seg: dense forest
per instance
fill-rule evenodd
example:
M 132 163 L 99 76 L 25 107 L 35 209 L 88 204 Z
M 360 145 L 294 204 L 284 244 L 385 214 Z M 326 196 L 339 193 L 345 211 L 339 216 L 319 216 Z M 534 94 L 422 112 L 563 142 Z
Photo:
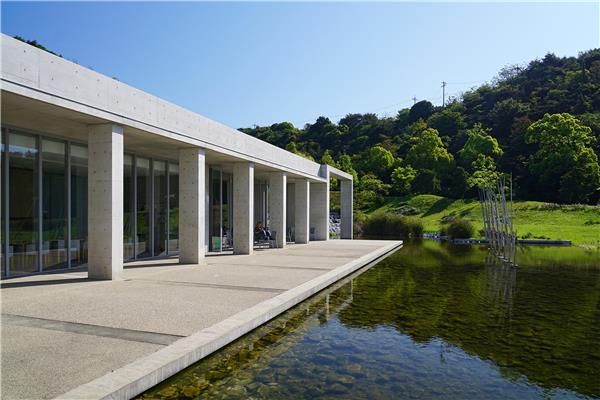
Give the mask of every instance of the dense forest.
M 511 173 L 517 198 L 561 203 L 580 203 L 597 204 L 600 200 L 600 168 L 598 162 L 600 151 L 600 49 L 594 49 L 573 57 L 562 58 L 548 53 L 543 59 L 530 62 L 526 67 L 510 66 L 503 68 L 491 82 L 465 92 L 457 98 L 451 98 L 443 108 L 425 100 L 417 102 L 411 107 L 399 110 L 395 117 L 379 117 L 375 114 L 348 114 L 336 123 L 323 116 L 300 129 L 288 122 L 239 129 L 246 133 L 311 159 L 335 166 L 354 175 L 357 208 L 368 208 L 382 202 L 386 195 L 398 196 L 422 193 L 438 194 L 454 198 L 476 197 L 478 185 L 491 176 Z

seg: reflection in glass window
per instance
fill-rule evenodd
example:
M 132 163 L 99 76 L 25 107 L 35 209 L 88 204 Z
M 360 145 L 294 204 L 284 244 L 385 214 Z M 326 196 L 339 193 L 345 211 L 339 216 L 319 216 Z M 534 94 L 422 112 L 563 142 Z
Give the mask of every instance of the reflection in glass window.
M 66 240 L 67 236 L 66 214 L 67 200 L 66 162 L 65 157 L 66 151 L 64 142 L 42 139 L 42 231 L 41 258 L 43 270 L 67 268 Z
M 178 235 L 179 225 L 179 168 L 178 164 L 169 163 L 169 239 L 168 252 L 173 252 L 178 251 L 179 247 Z
M 221 170 L 211 168 L 209 173 L 210 177 L 210 212 L 209 216 L 210 230 L 210 234 L 209 251 L 221 251 L 222 247 L 221 212 Z
M 5 248 L 6 238 L 5 225 L 6 221 L 5 212 L 6 201 L 5 194 L 5 167 L 6 169 L 5 160 L 5 147 L 6 133 L 4 128 L 1 128 L 0 133 L 0 179 L 1 196 L 0 201 L 1 211 L 1 223 L 0 227 L 1 231 L 0 233 L 1 241 L 1 275 L 3 278 L 6 274 L 5 259 Z
M 36 161 L 38 156 L 37 141 L 35 137 L 22 134 L 11 133 L 9 137 L 9 200 L 8 204 L 9 226 L 9 241 L 8 246 L 10 275 L 35 272 L 38 270 L 37 263 L 37 236 L 38 228 L 37 221 L 38 215 L 37 210 L 38 198 Z
M 148 158 L 136 157 L 136 219 L 137 232 L 136 251 L 136 258 L 151 257 L 150 229 L 151 199 L 152 194 L 151 190 L 150 173 L 150 161 Z
M 154 256 L 158 256 L 166 254 L 167 236 L 167 218 L 168 214 L 167 207 L 167 162 L 154 160 L 153 163 L 154 194 L 153 198 L 154 202 L 154 222 L 153 226 L 154 230 Z
M 71 266 L 76 266 L 87 262 L 87 249 L 88 227 L 87 223 L 88 217 L 87 196 L 88 174 L 88 151 L 87 147 L 73 144 L 70 149 L 71 165 L 71 238 L 70 242 Z
M 123 250 L 123 254 L 124 260 L 133 259 L 135 255 L 134 218 L 135 203 L 134 205 L 135 197 L 134 188 L 135 184 L 134 179 L 134 173 L 133 156 L 125 154 L 124 157 L 124 209 L 123 213 L 124 217 Z

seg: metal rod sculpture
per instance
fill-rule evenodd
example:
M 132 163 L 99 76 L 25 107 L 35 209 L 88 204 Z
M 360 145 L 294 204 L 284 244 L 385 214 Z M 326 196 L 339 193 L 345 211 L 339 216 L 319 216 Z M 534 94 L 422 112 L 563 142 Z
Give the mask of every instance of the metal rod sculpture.
M 479 188 L 479 194 L 484 226 L 484 233 L 488 241 L 490 250 L 502 261 L 511 265 L 516 266 L 516 233 L 514 229 L 513 220 L 514 212 L 512 202 L 512 176 L 510 180 L 510 201 L 507 205 L 505 182 L 504 175 L 500 178 L 487 181 L 483 186 Z

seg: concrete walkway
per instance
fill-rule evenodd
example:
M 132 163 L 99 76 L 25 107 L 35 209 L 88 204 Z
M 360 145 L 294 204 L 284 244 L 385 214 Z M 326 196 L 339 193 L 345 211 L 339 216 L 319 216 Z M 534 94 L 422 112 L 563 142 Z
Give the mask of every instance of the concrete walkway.
M 194 361 L 188 354 L 193 350 L 197 359 L 231 341 L 338 279 L 399 246 L 401 242 L 383 241 L 337 241 L 288 246 L 284 249 L 260 250 L 249 256 L 209 256 L 202 265 L 179 265 L 176 258 L 126 264 L 123 281 L 93 281 L 86 278 L 86 271 L 34 276 L 2 281 L 1 392 L 2 399 L 26 399 L 51 398 L 67 393 L 66 398 L 96 398 L 116 391 L 106 387 L 119 380 L 119 397 L 127 397 L 151 384 L 142 371 L 150 362 L 155 364 L 151 370 L 164 375 Z M 177 365 L 168 371 L 157 369 L 155 358 L 179 354 Z M 138 364 L 133 375 L 126 366 L 134 361 Z M 127 385 L 129 379 L 138 381 L 135 385 Z M 203 342 L 208 347 L 199 352 Z

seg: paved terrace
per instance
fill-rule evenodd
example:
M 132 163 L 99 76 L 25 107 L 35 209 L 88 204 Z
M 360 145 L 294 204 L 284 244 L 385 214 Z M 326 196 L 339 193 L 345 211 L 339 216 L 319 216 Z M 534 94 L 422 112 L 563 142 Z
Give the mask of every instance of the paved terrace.
M 2 399 L 51 398 L 70 392 L 65 397 L 91 398 L 115 392 L 106 385 L 119 381 L 122 389 L 117 397 L 128 397 L 148 384 L 148 377 L 134 385 L 121 385 L 136 379 L 125 366 L 135 361 L 134 375 L 148 376 L 143 370 L 158 357 L 185 353 L 189 364 L 190 348 L 209 341 L 214 349 L 250 330 L 250 319 L 255 326 L 380 256 L 399 246 L 400 242 L 384 241 L 336 240 L 289 246 L 285 249 L 260 250 L 251 255 L 232 255 L 208 256 L 202 265 L 179 265 L 176 258 L 126 264 L 123 281 L 89 281 L 85 271 L 33 276 L 2 281 L 1 374 Z M 178 353 L 177 346 L 187 348 L 184 353 Z M 206 355 L 208 351 L 204 350 L 196 358 Z

